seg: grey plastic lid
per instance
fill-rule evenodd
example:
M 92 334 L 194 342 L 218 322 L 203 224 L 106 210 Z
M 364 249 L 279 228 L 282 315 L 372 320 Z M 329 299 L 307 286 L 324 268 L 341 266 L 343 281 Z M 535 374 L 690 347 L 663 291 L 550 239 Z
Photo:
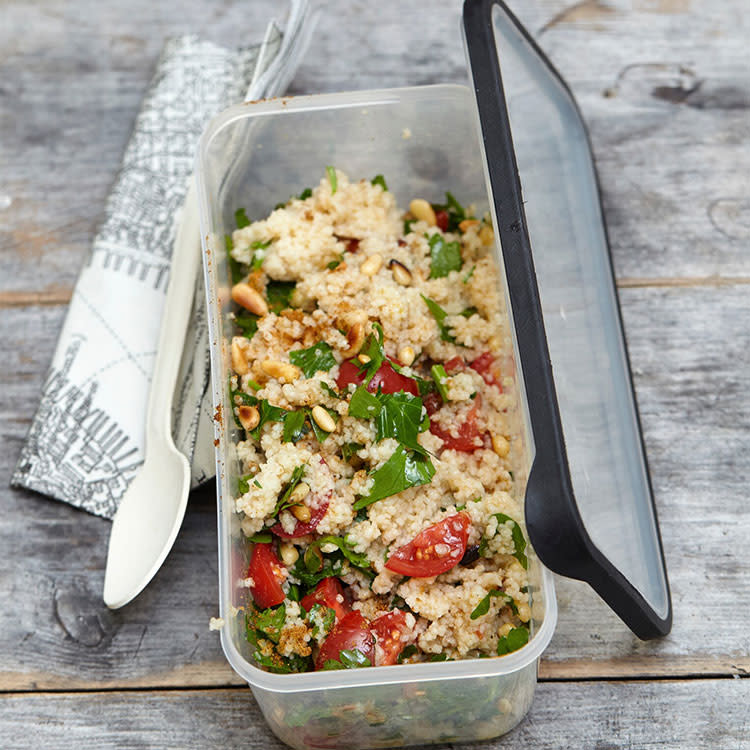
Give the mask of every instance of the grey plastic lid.
M 668 581 L 626 348 L 595 170 L 585 126 L 568 87 L 507 7 L 497 0 L 465 0 L 464 33 L 481 126 L 497 235 L 500 241 L 535 454 L 526 489 L 526 518 L 530 539 L 543 562 L 557 573 L 587 581 L 640 638 L 651 638 L 670 632 L 672 613 Z

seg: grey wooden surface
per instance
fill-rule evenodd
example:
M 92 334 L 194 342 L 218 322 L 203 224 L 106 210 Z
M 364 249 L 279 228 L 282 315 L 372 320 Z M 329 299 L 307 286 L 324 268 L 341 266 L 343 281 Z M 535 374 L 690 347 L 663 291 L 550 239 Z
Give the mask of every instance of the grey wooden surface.
M 597 163 L 673 594 L 673 634 L 658 642 L 640 643 L 582 583 L 558 581 L 559 625 L 539 668 L 542 682 L 530 716 L 516 731 L 486 747 L 750 747 L 747 725 L 750 655 L 747 484 L 750 449 L 750 270 L 746 256 L 750 234 L 750 62 L 747 2 L 704 3 L 694 0 L 587 0 L 573 4 L 555 0 L 514 1 L 511 5 L 568 80 L 588 122 Z M 227 665 L 207 620 L 217 612 L 215 517 L 211 488 L 195 493 L 174 550 L 147 592 L 121 612 L 107 612 L 100 599 L 109 523 L 45 498 L 6 486 L 38 397 L 76 275 L 85 258 L 145 87 L 165 36 L 192 30 L 229 45 L 254 40 L 279 5 L 271 0 L 195 0 L 177 5 L 142 1 L 40 0 L 32 4 L 0 2 L 0 421 L 5 448 L 0 455 L 0 591 L 0 747 L 138 747 L 275 746 L 247 689 Z M 457 2 L 331 2 L 291 88 L 294 93 L 466 81 Z

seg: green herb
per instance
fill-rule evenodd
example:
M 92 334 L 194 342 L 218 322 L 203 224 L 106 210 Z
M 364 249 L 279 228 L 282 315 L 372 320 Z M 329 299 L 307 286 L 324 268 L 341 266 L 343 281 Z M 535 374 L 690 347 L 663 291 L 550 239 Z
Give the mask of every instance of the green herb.
M 412 232 L 411 226 L 415 223 L 415 220 L 404 220 L 403 235 L 407 235 Z
M 258 480 L 253 480 L 253 485 L 260 489 L 262 489 L 262 486 Z
M 447 661 L 448 657 L 446 653 L 438 653 L 430 655 L 429 660 L 431 662 L 440 662 Z
M 287 412 L 284 418 L 283 442 L 290 442 L 294 443 L 299 441 L 306 432 L 305 425 L 306 413 L 302 410 Z
M 331 195 L 335 194 L 337 190 L 337 177 L 335 168 L 332 166 L 327 166 L 326 169 L 331 188 Z
M 259 318 L 258 316 L 246 311 L 242 311 L 234 314 L 234 323 L 241 331 L 244 336 L 251 339 L 257 331 Z
M 488 613 L 490 604 L 490 599 L 495 597 L 503 599 L 504 605 L 510 605 L 514 612 L 517 613 L 517 608 L 513 599 L 511 596 L 501 590 L 496 589 L 490 591 L 478 604 L 475 609 L 471 612 L 470 619 L 474 620 Z
M 320 371 L 328 372 L 332 367 L 336 365 L 336 360 L 332 352 L 332 347 L 327 343 L 322 341 L 309 348 L 290 351 L 289 356 L 290 362 L 300 368 L 308 379 L 312 377 Z
M 323 390 L 329 395 L 334 398 L 339 399 L 341 398 L 341 395 L 326 382 L 320 380 L 320 385 Z
M 285 309 L 291 307 L 290 299 L 296 285 L 295 282 L 272 281 L 267 284 L 266 291 L 266 297 L 270 311 L 278 314 Z
M 289 501 L 290 496 L 295 488 L 299 483 L 304 475 L 305 469 L 305 465 L 295 466 L 286 489 L 277 502 L 276 506 L 272 515 L 278 515 L 278 513 L 292 505 Z
M 361 508 L 356 513 L 354 521 L 357 522 L 362 522 L 368 520 L 368 513 L 367 508 Z
M 271 244 L 271 240 L 265 241 L 257 240 L 250 245 L 250 249 L 254 251 L 252 259 L 250 264 L 253 271 L 260 270 L 266 255 L 265 251 Z
M 260 439 L 261 432 L 264 425 L 269 422 L 284 420 L 287 413 L 283 408 L 271 405 L 266 399 L 259 401 L 255 399 L 258 409 L 260 418 L 258 424 L 254 429 L 250 431 L 250 435 L 256 440 Z
M 419 453 L 425 453 L 417 438 L 421 428 L 423 403 L 421 398 L 402 391 L 397 393 L 389 394 L 378 394 L 377 399 L 382 406 L 376 417 L 376 440 L 380 441 L 388 437 L 393 437 L 403 445 Z
M 379 323 L 373 323 L 374 332 L 369 335 L 362 348 L 360 354 L 370 358 L 368 361 L 360 366 L 360 373 L 364 372 L 365 376 L 364 385 L 367 385 L 372 379 L 382 364 L 386 357 L 383 345 L 384 339 L 384 335 L 382 327 Z
M 471 216 L 467 216 L 465 209 L 450 192 L 445 192 L 446 204 L 433 204 L 434 211 L 445 211 L 448 215 L 448 232 L 456 232 L 459 228 L 459 224 L 466 219 L 475 218 Z
M 409 644 L 402 650 L 397 659 L 397 663 L 400 664 L 406 659 L 418 653 L 418 648 L 413 644 Z
M 270 655 L 262 653 L 260 649 L 256 649 L 252 656 L 255 663 L 271 672 L 279 674 L 306 672 L 311 670 L 311 658 L 293 654 L 289 657 L 283 657 L 275 651 Z
M 526 627 L 523 626 L 513 629 L 506 635 L 498 639 L 497 652 L 498 655 L 504 655 L 510 653 L 519 649 L 528 643 L 529 639 L 529 632 Z
M 322 667 L 323 670 L 333 670 L 358 668 L 371 666 L 371 661 L 362 652 L 356 649 L 345 649 L 340 651 L 339 656 L 339 660 L 327 660 Z
M 299 194 L 298 199 L 301 200 L 305 200 L 311 197 L 312 195 L 312 189 L 310 188 L 306 188 Z
M 479 310 L 475 307 L 472 306 L 465 309 L 460 313 L 463 317 L 468 319 L 469 318 L 473 315 L 477 314 Z
M 455 337 L 451 335 L 448 328 L 444 322 L 448 313 L 437 303 L 433 300 L 422 295 L 421 295 L 430 312 L 434 318 L 437 324 L 441 334 L 441 339 L 448 342 L 455 343 Z
M 269 608 L 261 611 L 255 610 L 250 616 L 254 627 L 275 643 L 279 643 L 280 634 L 285 622 L 286 614 L 286 609 L 283 603 L 276 608 Z
M 299 587 L 293 583 L 289 583 L 289 589 L 287 593 L 287 597 L 290 601 L 299 602 L 301 597 L 300 596 Z
M 235 223 L 238 230 L 247 226 L 251 223 L 247 216 L 244 208 L 240 208 L 235 211 Z
M 369 560 L 365 554 L 353 552 L 354 545 L 344 538 L 330 535 L 326 535 L 317 539 L 310 546 L 321 546 L 327 544 L 333 544 L 337 546 L 341 552 L 344 558 L 357 568 L 369 571 L 371 567 Z
M 506 525 L 510 522 L 512 531 L 512 537 L 514 544 L 514 555 L 525 570 L 528 566 L 527 556 L 525 554 L 526 542 L 520 525 L 514 520 L 508 516 L 502 513 L 497 513 L 493 516 L 498 520 L 498 526 L 501 524 Z
M 371 181 L 372 185 L 380 185 L 384 192 L 388 190 L 384 176 L 381 174 L 377 174 Z
M 322 565 L 319 569 L 309 570 L 304 560 L 304 556 L 300 557 L 291 570 L 291 574 L 307 589 L 313 588 L 322 580 L 327 577 L 337 577 L 342 574 L 343 562 L 343 556 L 335 558 L 324 558 L 318 549 L 315 558 L 310 559 L 311 567 L 314 567 L 313 563 L 319 559 L 318 556 L 323 560 Z
M 462 263 L 461 251 L 459 241 L 447 243 L 441 234 L 435 233 L 428 240 L 431 256 L 431 268 L 429 278 L 441 278 L 446 276 L 452 271 L 460 270 Z
M 364 385 L 359 385 L 353 393 L 348 409 L 348 415 L 362 419 L 372 419 L 376 418 L 382 408 L 380 402 L 377 397 L 368 391 Z
M 240 263 L 232 256 L 233 244 L 232 238 L 230 234 L 225 234 L 225 247 L 227 255 L 227 259 L 230 271 L 232 283 L 235 284 L 241 281 L 244 275 L 242 271 Z
M 447 374 L 443 366 L 444 365 L 436 364 L 431 367 L 431 374 L 434 380 L 435 385 L 443 401 L 448 401 Z
M 314 574 L 322 570 L 324 563 L 323 553 L 320 551 L 319 546 L 311 545 L 305 549 L 303 556 L 303 562 L 308 573 Z
M 260 543 L 270 543 L 272 540 L 272 534 L 269 532 L 259 532 L 250 537 L 248 541 L 255 544 Z
M 336 614 L 335 610 L 319 603 L 315 603 L 307 614 L 305 619 L 313 624 L 312 632 L 313 638 L 321 634 L 328 634 L 335 624 L 336 620 Z
M 372 475 L 374 482 L 368 495 L 360 497 L 353 506 L 354 510 L 358 510 L 382 499 L 391 496 L 408 488 L 429 483 L 435 474 L 435 468 L 429 458 L 409 450 L 404 445 L 399 445 L 393 455 Z
M 476 268 L 476 264 L 475 263 L 464 277 L 463 276 L 462 283 L 467 284 L 473 275 L 474 272 Z
M 252 475 L 246 475 L 244 476 L 239 476 L 237 482 L 239 495 L 243 495 L 249 491 L 249 481 L 252 477 Z
M 246 382 L 248 386 L 252 388 L 255 392 L 261 389 L 261 385 L 260 384 L 253 380 L 247 380 Z
M 336 268 L 342 263 L 344 258 L 343 254 L 339 254 L 337 258 L 326 265 L 327 269 L 332 270 Z
M 455 505 L 457 511 L 461 511 L 465 509 L 466 508 L 466 504 Z

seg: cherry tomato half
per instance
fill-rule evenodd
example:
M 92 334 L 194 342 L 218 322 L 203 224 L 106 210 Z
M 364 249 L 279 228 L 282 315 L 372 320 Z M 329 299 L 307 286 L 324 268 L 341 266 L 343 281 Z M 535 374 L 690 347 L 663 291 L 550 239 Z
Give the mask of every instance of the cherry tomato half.
M 345 599 L 342 586 L 339 580 L 334 577 L 328 577 L 321 580 L 313 591 L 308 594 L 301 600 L 301 604 L 308 613 L 316 603 L 321 604 L 334 610 L 336 614 L 336 620 L 339 621 L 343 619 L 350 610 L 348 603 Z
M 447 232 L 449 223 L 449 217 L 448 212 L 441 210 L 435 212 L 436 224 L 443 232 Z
M 372 630 L 377 638 L 378 652 L 378 666 L 395 664 L 399 655 L 410 639 L 404 637 L 409 631 L 406 621 L 406 614 L 401 610 L 395 609 L 375 619 L 372 623 Z
M 301 537 L 306 535 L 312 533 L 325 515 L 329 506 L 329 501 L 326 500 L 317 507 L 311 510 L 311 518 L 309 522 L 305 522 L 297 521 L 295 526 L 292 532 L 286 532 L 279 521 L 270 528 L 271 532 L 282 538 L 288 539 Z
M 253 584 L 250 588 L 254 602 L 258 608 L 263 609 L 277 605 L 284 601 L 285 595 L 281 585 L 284 580 L 284 575 L 281 563 L 278 559 L 271 543 L 255 543 L 248 569 L 248 577 L 252 579 Z
M 470 363 L 470 367 L 480 374 L 486 383 L 496 387 L 502 392 L 502 383 L 500 369 L 494 357 L 489 352 L 485 352 L 476 359 Z
M 320 671 L 328 660 L 339 660 L 340 651 L 356 649 L 372 662 L 374 662 L 375 642 L 374 636 L 370 630 L 368 621 L 356 610 L 347 614 L 341 621 L 336 624 L 331 632 L 321 645 L 319 653 L 315 663 L 315 669 Z
M 430 422 L 430 432 L 443 440 L 443 449 L 450 449 L 465 452 L 472 452 L 482 447 L 484 443 L 476 439 L 483 435 L 477 423 L 477 414 L 481 403 L 479 393 L 475 399 L 474 405 L 467 414 L 466 419 L 458 428 L 456 436 L 445 430 L 435 421 Z
M 369 392 L 376 393 L 379 386 L 383 393 L 395 393 L 404 391 L 418 397 L 419 393 L 416 381 L 395 371 L 387 359 L 381 365 L 366 387 Z M 340 366 L 336 384 L 340 390 L 345 389 L 348 384 L 353 383 L 360 386 L 365 380 L 365 373 L 361 368 L 361 364 L 355 359 L 344 361 Z
M 394 572 L 411 577 L 432 577 L 449 570 L 459 563 L 465 553 L 470 525 L 469 515 L 462 512 L 448 517 L 422 531 L 410 542 L 397 550 L 386 562 L 385 567 Z

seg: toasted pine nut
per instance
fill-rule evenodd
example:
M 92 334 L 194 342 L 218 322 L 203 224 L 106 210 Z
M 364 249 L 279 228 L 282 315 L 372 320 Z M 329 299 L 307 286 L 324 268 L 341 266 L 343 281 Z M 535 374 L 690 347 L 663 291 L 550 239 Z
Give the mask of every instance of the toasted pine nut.
M 388 266 L 392 272 L 393 278 L 399 285 L 408 286 L 412 283 L 412 274 L 406 266 L 395 259 L 390 259 Z
M 258 424 L 260 420 L 260 416 L 257 408 L 249 405 L 241 405 L 238 410 L 238 418 L 243 428 L 248 431 L 253 430 Z
M 498 637 L 503 637 L 507 635 L 513 629 L 513 625 L 510 623 L 506 623 L 499 627 L 498 632 Z
M 313 408 L 311 413 L 314 420 L 321 429 L 327 432 L 333 432 L 336 428 L 336 423 L 329 413 L 320 405 L 313 406 Z
M 409 209 L 416 219 L 426 222 L 430 226 L 435 226 L 437 222 L 435 212 L 430 203 L 423 199 L 413 199 L 410 204 Z
M 346 358 L 356 355 L 361 349 L 365 339 L 365 328 L 363 323 L 357 322 L 350 327 L 346 337 L 349 347 L 341 354 Z
M 290 383 L 299 378 L 301 374 L 301 370 L 293 364 L 275 360 L 266 360 L 260 365 L 266 374 L 279 380 L 283 383 Z
M 297 505 L 301 504 L 310 492 L 310 487 L 304 482 L 300 482 L 291 493 L 289 500 L 292 504 Z
M 461 232 L 464 233 L 471 227 L 479 224 L 479 221 L 475 219 L 465 219 L 459 223 L 458 227 Z
M 479 231 L 479 235 L 478 235 L 480 242 L 484 245 L 490 245 L 494 240 L 494 232 L 491 226 L 485 224 Z
M 521 603 L 517 605 L 519 619 L 523 622 L 529 622 L 531 615 L 531 611 L 529 605 L 525 603 Z
M 357 358 L 362 364 L 366 364 L 370 362 L 372 360 L 371 359 L 368 355 L 364 354 L 360 354 Z
M 503 458 L 508 455 L 510 448 L 509 441 L 504 436 L 498 435 L 492 435 L 492 443 L 493 449 L 497 455 Z
M 287 567 L 292 567 L 299 557 L 299 552 L 293 544 L 285 542 L 279 545 L 279 550 L 282 560 Z
M 381 255 L 377 253 L 371 255 L 360 265 L 360 272 L 367 276 L 374 276 L 380 269 L 384 260 Z
M 248 364 L 244 349 L 240 345 L 239 340 L 235 337 L 232 341 L 231 348 L 231 362 L 233 371 L 239 375 L 246 375 L 249 371 Z
M 311 511 L 309 507 L 305 505 L 296 505 L 290 508 L 291 512 L 297 520 L 307 524 L 311 519 Z
M 268 314 L 268 306 L 265 300 L 259 292 L 246 283 L 240 282 L 232 287 L 231 295 L 234 302 L 253 313 L 262 317 Z
M 414 349 L 410 346 L 405 346 L 399 351 L 398 358 L 403 366 L 410 366 L 414 361 L 415 357 L 415 353 Z

